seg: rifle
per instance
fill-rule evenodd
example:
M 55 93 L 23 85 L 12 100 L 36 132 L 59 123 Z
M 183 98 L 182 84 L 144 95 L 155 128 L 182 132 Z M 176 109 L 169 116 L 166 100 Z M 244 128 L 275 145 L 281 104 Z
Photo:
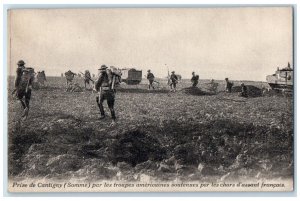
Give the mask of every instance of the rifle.
M 115 82 L 116 75 L 113 74 L 113 77 L 111 89 L 114 90 Z
M 168 70 L 168 85 L 170 85 L 170 80 L 169 67 Z
M 95 83 L 95 81 L 91 79 L 91 78 L 86 76 L 84 73 L 80 72 L 78 73 L 80 73 L 86 78 L 90 80 L 91 81 L 93 82 L 91 83 Z

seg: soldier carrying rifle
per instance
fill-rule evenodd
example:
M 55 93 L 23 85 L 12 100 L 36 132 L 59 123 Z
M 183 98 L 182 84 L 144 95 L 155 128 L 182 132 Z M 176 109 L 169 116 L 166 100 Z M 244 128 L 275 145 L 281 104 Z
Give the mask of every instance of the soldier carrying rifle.
M 170 81 L 170 85 L 171 91 L 176 92 L 176 85 L 178 82 L 178 78 L 176 74 L 175 75 L 175 71 L 173 71 L 171 72 Z
M 106 65 L 102 65 L 100 69 L 99 70 L 99 76 L 95 83 L 95 87 L 94 90 L 98 91 L 98 96 L 96 97 L 96 101 L 100 111 L 100 119 L 104 119 L 105 117 L 105 112 L 103 106 L 104 99 L 108 101 L 107 102 L 111 115 L 112 121 L 111 126 L 115 124 L 116 118 L 114 107 L 115 99 L 115 91 L 114 87 L 116 79 L 116 75 L 110 70 L 108 70 Z
M 90 70 L 86 70 L 84 74 L 81 72 L 80 72 L 84 77 L 84 85 L 86 90 L 86 84 L 90 85 L 90 80 L 93 84 L 94 82 L 94 80 L 92 80 L 91 75 L 89 71 Z

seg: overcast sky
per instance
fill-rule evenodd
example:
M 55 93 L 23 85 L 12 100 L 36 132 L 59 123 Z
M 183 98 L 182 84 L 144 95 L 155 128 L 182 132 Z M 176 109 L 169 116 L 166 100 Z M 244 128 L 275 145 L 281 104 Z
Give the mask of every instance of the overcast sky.
M 190 78 L 192 70 L 196 72 L 203 79 L 223 79 L 227 77 L 233 80 L 256 80 L 265 81 L 266 75 L 274 73 L 277 67 L 285 67 L 289 61 L 293 66 L 292 11 L 291 7 L 270 8 L 256 8 L 216 8 L 148 9 L 55 9 L 25 10 L 13 10 L 10 14 L 10 23 L 11 59 L 9 70 L 10 74 L 15 74 L 16 64 L 19 59 L 24 59 L 27 67 L 34 67 L 36 71 L 45 70 L 47 75 L 58 75 L 70 69 L 76 73 L 89 69 L 92 73 L 96 73 L 98 68 L 103 64 L 119 67 L 133 67 L 143 70 L 144 75 L 149 68 L 158 77 L 166 77 L 167 69 L 174 70 L 185 78 Z

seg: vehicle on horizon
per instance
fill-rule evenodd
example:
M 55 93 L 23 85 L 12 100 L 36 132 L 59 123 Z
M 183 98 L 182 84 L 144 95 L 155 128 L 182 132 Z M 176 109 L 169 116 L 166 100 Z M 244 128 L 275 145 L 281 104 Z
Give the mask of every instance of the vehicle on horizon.
M 121 74 L 122 72 L 121 78 L 121 82 L 123 82 L 127 84 L 128 85 L 135 85 L 140 84 L 140 83 L 142 80 L 142 70 L 137 70 L 134 68 L 125 68 L 121 69 Z
M 288 66 L 280 69 L 279 66 L 277 69 L 275 73 L 266 77 L 267 82 L 271 88 L 272 90 L 285 91 L 292 91 L 293 89 L 293 70 L 290 65 L 290 63 L 288 63 Z

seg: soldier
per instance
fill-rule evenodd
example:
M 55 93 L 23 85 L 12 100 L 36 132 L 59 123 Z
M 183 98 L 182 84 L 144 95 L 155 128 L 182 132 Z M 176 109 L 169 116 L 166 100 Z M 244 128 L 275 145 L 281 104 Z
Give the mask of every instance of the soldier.
M 19 60 L 17 64 L 18 66 L 16 72 L 15 86 L 15 90 L 13 91 L 16 91 L 17 90 L 20 83 L 22 74 L 23 74 L 23 70 L 25 69 L 25 62 L 23 60 Z
M 241 96 L 244 97 L 248 97 L 248 93 L 247 88 L 244 84 L 243 82 L 241 85 Z
M 214 79 L 211 79 L 211 80 L 210 84 L 209 82 L 210 86 L 209 90 L 212 92 L 217 93 L 218 83 L 215 82 Z
M 199 79 L 199 75 L 195 75 L 195 72 L 192 72 L 192 76 L 191 81 L 192 83 L 192 87 L 196 87 L 198 83 Z
M 102 65 L 100 69 L 99 76 L 96 82 L 95 83 L 95 90 L 99 92 L 99 96 L 96 97 L 96 101 L 99 108 L 101 114 L 100 119 L 101 119 L 105 118 L 105 114 L 103 106 L 103 103 L 106 98 L 107 102 L 107 103 L 110 110 L 111 114 L 112 121 L 111 126 L 115 124 L 115 122 L 116 118 L 114 109 L 115 95 L 114 86 L 113 75 L 111 71 L 107 71 L 107 67 L 106 65 Z
M 88 84 L 89 86 L 89 84 L 92 79 L 91 80 L 91 75 L 89 71 L 90 70 L 86 70 L 84 76 L 84 80 L 85 90 L 86 88 L 86 84 Z
M 37 73 L 37 82 L 42 85 L 44 86 L 45 84 L 44 83 L 46 80 L 47 82 L 46 77 L 44 70 L 42 71 Z
M 155 79 L 153 72 L 152 74 L 150 70 L 146 71 L 149 72 L 147 74 L 147 78 L 149 82 L 148 89 L 149 91 L 151 88 L 154 89 L 153 83 L 154 81 L 154 77 Z
M 178 82 L 178 78 L 175 73 L 175 71 L 173 71 L 171 72 L 170 81 L 171 81 L 170 85 L 171 91 L 177 92 L 176 91 L 176 85 Z
M 225 90 L 226 92 L 231 93 L 232 88 L 233 84 L 234 83 L 230 82 L 228 78 L 225 78 L 226 83 Z
M 16 96 L 21 103 L 22 106 L 24 110 L 22 117 L 27 118 L 29 110 L 29 101 L 30 103 L 32 85 L 34 78 L 34 69 L 32 68 L 27 68 L 23 65 L 25 65 L 25 61 L 21 60 L 17 63 L 18 67 L 16 73 L 15 88 L 13 92 L 14 94 L 16 91 Z M 24 102 L 23 99 L 23 98 L 25 98 Z
M 67 88 L 69 88 L 69 84 L 72 83 L 73 80 L 76 74 L 74 73 L 70 70 L 66 72 L 65 71 L 66 83 Z

